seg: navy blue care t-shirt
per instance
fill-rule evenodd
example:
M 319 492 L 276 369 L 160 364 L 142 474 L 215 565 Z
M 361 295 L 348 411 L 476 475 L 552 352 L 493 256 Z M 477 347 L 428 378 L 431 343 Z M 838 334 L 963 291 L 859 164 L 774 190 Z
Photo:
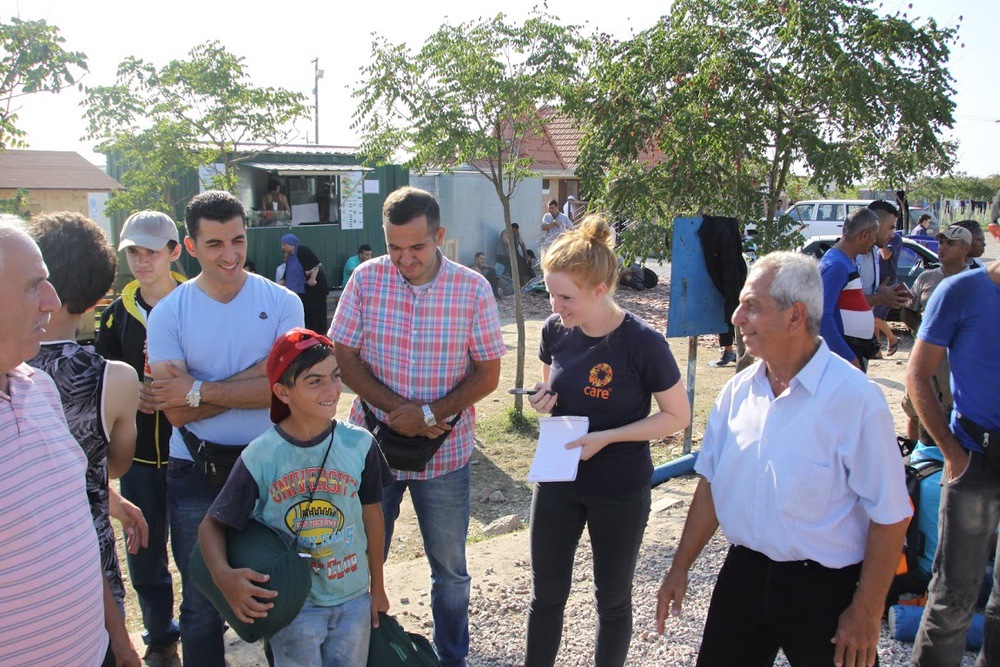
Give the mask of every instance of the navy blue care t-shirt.
M 607 336 L 599 338 L 588 337 L 578 328 L 565 329 L 555 313 L 547 319 L 542 330 L 539 359 L 550 367 L 550 384 L 559 397 L 552 414 L 556 416 L 585 416 L 589 418 L 589 432 L 600 431 L 627 425 L 650 415 L 652 394 L 672 388 L 680 379 L 679 369 L 663 335 L 627 311 L 622 324 Z M 648 441 L 613 442 L 589 460 L 580 462 L 575 484 L 583 491 L 600 495 L 613 495 L 650 485 L 652 466 Z

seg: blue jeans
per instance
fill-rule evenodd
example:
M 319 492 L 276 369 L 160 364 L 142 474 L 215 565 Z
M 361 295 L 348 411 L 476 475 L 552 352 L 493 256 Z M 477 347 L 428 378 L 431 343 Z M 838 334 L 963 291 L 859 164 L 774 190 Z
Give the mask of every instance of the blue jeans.
M 274 667 L 366 667 L 371 629 L 371 597 L 366 594 L 342 604 L 328 607 L 318 606 L 307 600 L 301 611 L 290 624 L 276 633 L 269 641 L 274 657 Z
M 145 629 L 142 640 L 148 645 L 154 647 L 166 647 L 178 641 L 180 632 L 173 613 L 174 598 L 172 580 L 168 565 L 167 468 L 135 463 L 120 480 L 121 495 L 140 508 L 148 525 L 148 546 L 139 550 L 135 555 L 127 554 L 127 562 L 131 583 L 137 595 Z
M 469 645 L 468 615 L 471 579 L 466 570 L 466 542 L 470 517 L 470 466 L 468 462 L 461 468 L 429 480 L 399 480 L 385 489 L 382 504 L 386 533 L 385 548 L 387 556 L 401 500 L 408 487 L 410 492 L 431 570 L 431 606 L 434 622 L 434 644 L 443 667 L 464 667 Z
M 193 462 L 171 457 L 167 476 L 168 484 L 168 512 L 173 556 L 182 579 L 182 600 L 180 606 L 180 633 L 185 667 L 224 667 L 224 621 L 211 602 L 200 593 L 188 576 L 190 557 L 196 542 L 198 528 L 212 503 L 222 487 L 210 484 L 201 471 Z
M 965 650 L 966 636 L 979 595 L 988 558 L 991 554 L 1000 552 L 997 542 L 997 527 L 1000 520 L 1000 475 L 992 469 L 985 455 L 973 452 L 967 470 L 953 482 L 943 481 L 939 521 L 939 542 L 933 565 L 927 600 L 914 646 L 912 664 L 919 666 L 959 665 Z M 993 585 L 986 608 L 982 647 L 976 663 L 977 667 L 997 664 L 1000 659 L 1000 567 L 994 569 Z

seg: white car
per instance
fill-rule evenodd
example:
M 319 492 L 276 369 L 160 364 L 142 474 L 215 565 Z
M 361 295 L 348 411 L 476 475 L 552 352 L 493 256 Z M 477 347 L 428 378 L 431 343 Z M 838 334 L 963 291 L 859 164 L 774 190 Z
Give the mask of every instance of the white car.
M 805 200 L 796 203 L 788 210 L 783 213 L 800 225 L 795 229 L 805 239 L 817 236 L 841 236 L 844 223 L 847 216 L 854 209 L 868 206 L 874 200 Z M 748 223 L 745 231 L 748 238 L 756 235 L 756 223 Z
M 846 216 L 856 209 L 867 207 L 874 200 L 809 200 L 797 202 L 785 213 L 797 222 L 803 223 L 799 233 L 806 239 L 816 236 L 830 235 L 841 236 Z

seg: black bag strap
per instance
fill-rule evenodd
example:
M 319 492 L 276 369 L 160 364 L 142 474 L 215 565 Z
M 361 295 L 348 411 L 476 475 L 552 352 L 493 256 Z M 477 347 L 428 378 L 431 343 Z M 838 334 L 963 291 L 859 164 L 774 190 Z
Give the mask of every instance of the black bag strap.
M 327 447 L 321 464 L 320 469 L 324 469 L 333 443 L 336 425 L 332 422 L 331 432 Z M 318 478 L 314 483 L 310 492 L 306 507 L 304 511 L 311 509 L 311 505 L 318 485 Z M 298 539 L 304 522 L 300 522 L 299 528 L 295 532 L 291 549 L 296 549 L 298 545 Z

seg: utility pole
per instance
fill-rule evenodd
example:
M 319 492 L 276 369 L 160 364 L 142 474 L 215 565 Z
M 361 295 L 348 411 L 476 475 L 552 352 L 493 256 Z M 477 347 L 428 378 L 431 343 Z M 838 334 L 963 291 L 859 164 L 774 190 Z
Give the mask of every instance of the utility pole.
M 318 68 L 318 57 L 311 62 L 314 64 L 314 87 L 313 91 L 314 95 L 314 109 L 315 131 L 315 143 L 319 144 L 319 126 L 318 103 L 318 80 L 324 76 L 324 71 Z

